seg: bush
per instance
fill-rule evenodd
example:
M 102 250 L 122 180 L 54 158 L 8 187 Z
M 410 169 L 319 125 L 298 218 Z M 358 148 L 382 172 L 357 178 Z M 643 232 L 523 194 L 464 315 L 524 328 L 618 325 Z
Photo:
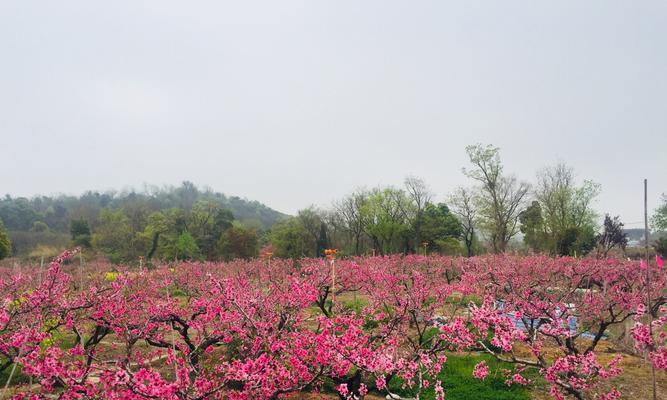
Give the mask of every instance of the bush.
M 6 258 L 11 255 L 11 251 L 12 249 L 10 240 L 1 220 L 0 222 L 0 259 Z

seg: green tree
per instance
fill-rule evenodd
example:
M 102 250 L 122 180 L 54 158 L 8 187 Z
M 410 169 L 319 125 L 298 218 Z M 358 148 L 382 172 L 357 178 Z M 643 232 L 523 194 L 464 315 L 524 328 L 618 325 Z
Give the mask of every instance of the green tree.
M 171 259 L 178 258 L 179 252 L 177 242 L 181 235 L 187 231 L 186 216 L 184 210 L 176 208 L 165 209 L 151 214 L 148 218 L 148 224 L 143 232 L 140 236 L 149 243 L 146 259 L 149 260 L 156 255 L 162 258 Z M 187 234 L 192 237 L 189 233 Z
M 458 239 L 462 236 L 463 230 L 460 222 L 450 211 L 447 205 L 443 203 L 439 203 L 435 205 L 431 203 L 426 203 L 423 212 L 421 230 L 421 234 L 422 241 L 428 243 L 428 249 L 436 250 L 448 254 L 452 253 L 452 249 L 456 249 L 455 253 L 459 253 Z
M 597 235 L 594 227 L 590 225 L 586 225 L 581 227 L 572 227 L 565 230 L 562 234 L 558 236 L 556 244 L 556 254 L 574 256 L 585 255 L 591 252 L 596 247 L 598 235 Z
M 360 210 L 363 221 L 364 230 L 371 240 L 374 248 L 379 254 L 388 254 L 394 252 L 407 251 L 406 240 L 413 236 L 409 223 L 409 216 L 413 211 L 411 201 L 403 190 L 388 187 L 383 189 L 374 189 L 370 194 L 367 201 L 363 204 Z
M 464 169 L 463 171 L 468 177 L 477 181 L 481 185 L 475 198 L 477 204 L 479 224 L 489 236 L 491 247 L 495 253 L 500 253 L 505 251 L 509 242 L 519 231 L 519 215 L 530 187 L 527 183 L 520 182 L 513 176 L 503 174 L 503 166 L 500 159 L 498 148 L 490 145 L 484 146 L 479 144 L 465 147 L 470 160 L 473 165 L 472 169 Z
M 122 210 L 114 210 L 106 208 L 101 210 L 96 228 L 92 238 L 92 245 L 104 253 L 109 259 L 113 263 L 127 262 L 136 258 L 143 252 L 138 244 L 129 219 Z
M 611 217 L 607 214 L 605 215 L 603 232 L 597 237 L 597 258 L 605 258 L 613 248 L 617 247 L 624 251 L 628 241 L 627 235 L 623 230 L 624 225 L 620 220 L 619 216 Z
M 8 195 L 0 201 L 0 219 L 2 219 L 7 229 L 14 231 L 16 230 L 25 231 L 29 230 L 34 222 L 38 219 L 38 215 L 33 208 L 29 200 L 23 197 L 13 198 Z
M 346 232 L 351 242 L 351 252 L 355 255 L 361 255 L 362 247 L 362 241 L 364 233 L 364 217 L 361 210 L 368 199 L 368 193 L 364 190 L 359 190 L 347 196 L 335 204 L 335 212 L 340 220 L 343 231 Z
M 169 224 L 167 218 L 163 212 L 156 212 L 148 216 L 148 223 L 143 233 L 144 238 L 151 243 L 147 252 L 146 258 L 149 262 L 157 252 L 161 235 L 166 234 L 169 230 Z
M 230 210 L 226 209 L 219 209 L 216 213 L 214 219 L 212 230 L 212 237 L 218 237 L 227 229 L 233 226 L 234 216 Z M 261 227 L 261 222 L 254 220 L 249 220 L 243 223 L 248 224 L 259 224 Z
M 657 253 L 660 254 L 663 258 L 667 256 L 667 237 L 661 237 L 654 242 L 653 246 Z
M 555 255 L 572 255 L 575 250 L 579 253 L 585 250 L 587 242 L 591 239 L 589 233 L 595 230 L 595 222 L 597 215 L 592 207 L 592 203 L 600 191 L 600 186 L 594 182 L 586 180 L 580 185 L 576 185 L 573 169 L 561 163 L 554 166 L 544 168 L 538 174 L 535 196 L 540 208 L 542 234 L 534 238 L 539 243 L 534 243 L 535 249 L 543 250 Z
M 317 248 L 316 255 L 319 257 L 324 257 L 324 250 L 330 248 L 330 244 L 329 239 L 327 233 L 326 224 L 322 221 L 320 225 L 320 230 L 317 241 Z
M 526 244 L 528 246 L 535 251 L 544 251 L 545 243 L 544 222 L 542 216 L 542 211 L 539 202 L 533 201 L 519 216 L 519 218 L 521 225 L 520 229 L 524 236 L 523 240 Z
M 203 254 L 208 259 L 212 259 L 216 258 L 217 245 L 223 232 L 232 226 L 234 218 L 230 211 L 222 208 L 214 199 L 200 199 L 193 206 L 190 214 L 188 226 L 188 231 L 191 232 Z
M 270 243 L 274 249 L 274 254 L 276 257 L 291 258 L 299 258 L 309 256 L 314 257 L 315 246 L 308 232 L 297 218 L 292 217 L 277 223 L 272 227 L 269 236 Z
M 73 244 L 77 246 L 82 246 L 87 248 L 91 248 L 91 232 L 90 227 L 87 221 L 82 218 L 71 220 L 70 225 L 70 233 Z
M 1 219 L 0 222 L 0 260 L 7 257 L 11 256 L 12 249 L 11 242 L 9 238 L 6 230 Z
M 303 257 L 317 257 L 321 255 L 322 246 L 327 246 L 329 242 L 326 233 L 327 228 L 319 212 L 313 207 L 309 207 L 298 211 L 297 216 L 283 220 L 273 226 L 269 235 L 269 240 L 273 246 L 278 257 L 298 258 Z M 322 236 L 322 229 L 324 229 L 324 236 Z
M 49 226 L 45 223 L 41 221 L 35 221 L 32 226 L 30 230 L 32 232 L 41 233 L 50 231 L 49 230 Z
M 235 225 L 225 230 L 220 239 L 219 242 L 220 253 L 225 260 L 230 260 L 238 258 L 245 259 L 249 259 L 256 256 L 258 252 L 258 236 L 255 230 L 244 227 L 240 225 Z
M 201 259 L 201 253 L 199 248 L 194 238 L 188 231 L 183 231 L 177 238 L 173 247 L 173 254 L 168 253 L 166 254 L 168 258 L 172 258 L 182 260 Z
M 414 238 L 413 243 L 413 252 L 419 246 L 421 246 L 423 241 L 422 236 L 422 227 L 425 222 L 425 214 L 426 208 L 429 204 L 432 196 L 430 190 L 422 179 L 411 176 L 405 179 L 404 183 L 407 195 L 411 201 L 411 205 L 410 209 L 406 211 Z
M 667 231 L 667 194 L 662 194 L 662 204 L 656 209 L 654 214 L 652 218 L 652 225 L 658 230 Z
M 317 210 L 312 206 L 305 209 L 299 210 L 296 217 L 299 223 L 307 234 L 306 242 L 310 245 L 312 250 L 308 250 L 309 254 L 315 257 L 321 256 L 319 247 L 320 247 L 319 239 L 320 239 L 321 226 L 323 222 Z
M 474 194 L 472 190 L 462 187 L 458 187 L 450 197 L 450 203 L 452 207 L 452 211 L 456 214 L 461 225 L 462 231 L 462 238 L 466 249 L 466 253 L 469 258 L 475 254 L 476 238 L 475 225 L 477 221 L 477 210 L 475 203 Z

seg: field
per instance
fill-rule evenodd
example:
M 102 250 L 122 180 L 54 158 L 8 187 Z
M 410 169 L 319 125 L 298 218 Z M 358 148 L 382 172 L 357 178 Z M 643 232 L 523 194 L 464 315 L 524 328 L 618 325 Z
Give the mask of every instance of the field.
M 667 370 L 664 327 L 665 269 L 651 262 L 650 270 L 636 262 L 626 261 L 503 255 L 474 257 L 407 256 L 286 260 L 268 259 L 222 263 L 178 263 L 128 268 L 104 263 L 82 263 L 74 254 L 66 253 L 44 268 L 28 265 L 5 268 L 0 276 L 0 382 L 3 396 L 16 398 L 175 399 L 381 398 L 458 399 L 586 399 L 651 398 L 651 364 L 657 369 L 658 399 L 667 397 Z M 648 288 L 652 296 L 649 309 L 646 305 Z M 649 330 L 648 319 L 656 320 Z

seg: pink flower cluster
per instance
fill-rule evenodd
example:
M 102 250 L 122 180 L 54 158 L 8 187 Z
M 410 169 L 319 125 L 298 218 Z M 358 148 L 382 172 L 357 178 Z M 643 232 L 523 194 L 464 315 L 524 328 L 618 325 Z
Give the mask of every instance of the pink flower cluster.
M 398 379 L 415 394 L 431 389 L 439 400 L 446 396 L 440 377 L 449 351 L 482 352 L 514 366 L 499 370 L 508 385 L 530 385 L 523 373 L 529 368 L 543 375 L 550 384 L 553 398 L 587 395 L 595 391 L 601 399 L 614 400 L 621 394 L 615 388 L 600 394 L 600 382 L 620 374 L 619 358 L 603 364 L 596 356 L 597 346 L 611 327 L 637 315 L 637 325 L 633 331 L 639 350 L 649 351 L 655 366 L 667 369 L 666 337 L 658 329 L 667 322 L 664 308 L 651 329 L 645 324 L 646 274 L 634 262 L 502 255 L 466 258 L 408 256 L 376 257 L 336 260 L 336 285 L 332 286 L 331 265 L 322 259 L 285 260 L 165 265 L 152 270 L 133 271 L 122 267 L 118 273 L 91 270 L 84 289 L 73 283 L 63 264 L 73 253 L 65 253 L 52 262 L 46 275 L 39 280 L 21 272 L 0 277 L 0 369 L 18 365 L 40 388 L 16 387 L 16 398 L 41 398 L 170 399 L 278 399 L 303 390 L 318 390 L 330 382 L 342 398 L 361 399 L 371 390 L 388 394 Z M 652 308 L 664 303 L 665 269 L 651 269 Z M 483 380 L 494 373 L 486 362 L 479 362 L 473 370 L 473 377 Z M 527 356 L 516 356 L 518 347 L 530 350 Z M 65 346 L 61 338 L 71 338 L 73 345 Z

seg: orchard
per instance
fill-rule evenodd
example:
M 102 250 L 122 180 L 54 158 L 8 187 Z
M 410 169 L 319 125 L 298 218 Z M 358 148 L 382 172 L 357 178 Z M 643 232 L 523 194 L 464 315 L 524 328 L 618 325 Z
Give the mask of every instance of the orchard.
M 553 399 L 630 399 L 615 383 L 625 373 L 621 358 L 631 355 L 642 361 L 647 372 L 654 368 L 660 380 L 667 368 L 666 299 L 667 275 L 659 258 L 650 262 L 501 255 L 473 257 L 408 256 L 337 258 L 334 251 L 326 258 L 292 260 L 266 259 L 220 263 L 173 263 L 147 268 L 89 265 L 82 269 L 72 258 L 77 251 L 62 254 L 41 271 L 29 266 L 3 270 L 0 276 L 0 374 L 4 397 L 19 399 L 266 399 L 299 398 L 303 395 L 351 399 L 376 398 L 448 398 L 447 374 L 448 358 L 465 357 L 477 358 L 469 377 L 481 381 L 501 377 L 505 387 L 539 387 Z

